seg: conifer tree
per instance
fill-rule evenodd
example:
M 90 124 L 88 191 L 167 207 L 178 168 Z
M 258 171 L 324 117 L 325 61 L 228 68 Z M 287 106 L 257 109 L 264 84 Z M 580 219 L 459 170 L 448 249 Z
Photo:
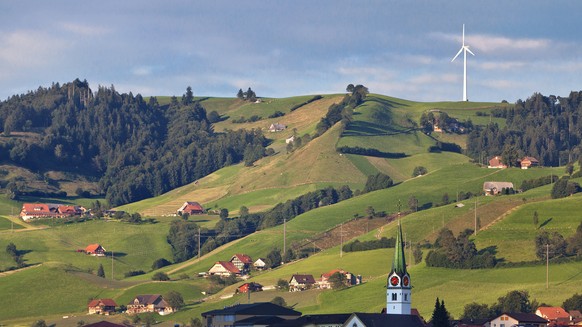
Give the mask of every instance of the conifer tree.
M 97 276 L 103 278 L 105 278 L 105 274 L 104 269 L 102 264 L 100 264 L 97 272 Z

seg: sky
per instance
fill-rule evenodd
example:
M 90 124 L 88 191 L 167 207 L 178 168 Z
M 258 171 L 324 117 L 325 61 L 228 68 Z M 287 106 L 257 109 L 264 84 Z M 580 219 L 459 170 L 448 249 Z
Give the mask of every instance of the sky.
M 472 101 L 511 102 L 526 98 L 537 92 L 547 95 L 566 96 L 572 91 L 582 91 L 582 1 L 518 1 L 398 0 L 367 1 L 327 0 L 262 1 L 184 0 L 146 1 L 2 0 L 0 4 L 0 100 L 56 83 L 65 83 L 76 79 L 87 80 L 94 91 L 99 86 L 114 86 L 116 90 L 145 96 L 182 95 L 189 85 L 196 96 L 234 97 L 239 89 L 252 88 L 259 97 L 283 97 L 344 92 L 348 84 L 364 84 L 371 92 L 417 101 L 460 101 L 462 97 L 463 65 L 462 56 L 451 62 L 461 46 L 462 27 L 465 23 L 465 43 L 476 56 L 468 55 L 468 99 Z

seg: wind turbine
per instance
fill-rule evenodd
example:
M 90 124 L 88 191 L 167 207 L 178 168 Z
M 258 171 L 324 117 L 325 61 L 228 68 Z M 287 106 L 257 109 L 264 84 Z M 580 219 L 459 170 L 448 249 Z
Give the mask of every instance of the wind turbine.
M 467 52 L 474 56 L 475 54 L 470 50 L 468 45 L 465 45 L 465 26 L 463 23 L 462 45 L 462 46 L 458 52 L 455 56 L 451 61 L 452 63 L 463 51 L 464 61 L 464 66 L 463 85 L 463 101 L 467 101 Z

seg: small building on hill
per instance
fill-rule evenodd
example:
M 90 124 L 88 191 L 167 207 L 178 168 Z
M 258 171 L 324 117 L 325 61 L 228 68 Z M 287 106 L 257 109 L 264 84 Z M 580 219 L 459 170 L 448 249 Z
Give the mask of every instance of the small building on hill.
M 186 213 L 189 215 L 201 214 L 205 212 L 204 211 L 203 207 L 197 202 L 192 202 L 188 201 L 190 202 L 185 202 L 177 211 L 178 215 L 181 215 Z
M 563 308 L 559 307 L 540 307 L 536 310 L 535 314 L 549 321 L 549 326 L 565 326 L 569 325 L 572 319 L 569 313 L 564 310 Z
M 317 282 L 320 289 L 331 289 L 334 287 L 330 281 L 330 277 L 336 273 L 338 273 L 344 276 L 344 282 L 346 286 L 351 286 L 356 285 L 361 283 L 361 275 L 360 278 L 349 272 L 345 271 L 341 269 L 335 269 L 321 275 L 321 279 Z
M 95 299 L 91 301 L 90 301 L 88 305 L 88 314 L 98 314 L 109 315 L 115 313 L 115 309 L 117 305 L 114 300 L 110 299 Z
M 293 274 L 289 282 L 289 290 L 290 292 L 301 291 L 313 288 L 316 284 L 316 282 L 313 276 L 311 275 Z
M 502 160 L 501 156 L 495 156 L 489 160 L 489 163 L 488 168 L 501 169 L 507 168 L 507 165 L 504 164 Z
M 269 128 L 269 132 L 278 132 L 282 131 L 286 129 L 286 125 L 278 123 L 275 123 L 271 124 Z
M 25 221 L 35 218 L 48 218 L 61 217 L 62 215 L 58 212 L 57 207 L 52 207 L 47 204 L 39 203 L 24 203 L 21 210 L 20 217 Z
M 249 256 L 245 254 L 236 254 L 231 257 L 230 262 L 231 262 L 242 272 L 248 272 L 250 269 L 253 262 L 250 256 Z
M 515 189 L 513 183 L 509 182 L 496 182 L 492 181 L 490 182 L 485 182 L 483 185 L 483 190 L 486 196 L 487 195 L 494 195 L 501 194 L 503 190 L 511 190 Z
M 130 315 L 150 312 L 154 312 L 162 315 L 166 315 L 174 312 L 175 310 L 165 301 L 161 295 L 157 294 L 149 294 L 145 295 L 137 295 L 127 306 L 126 313 Z
M 504 313 L 492 319 L 483 325 L 485 327 L 517 326 L 540 327 L 547 327 L 548 321 L 545 319 L 535 314 L 531 313 Z
M 89 255 L 98 256 L 105 256 L 105 254 L 106 250 L 99 244 L 89 244 L 85 249 L 85 253 Z
M 539 166 L 539 162 L 536 158 L 527 156 L 520 160 L 520 163 L 521 169 L 527 169 L 531 167 L 535 167 Z
M 227 276 L 234 275 L 240 275 L 241 273 L 240 269 L 237 268 L 232 262 L 228 261 L 218 261 L 209 269 L 208 274 L 211 275 Z
M 266 268 L 266 262 L 264 258 L 258 258 L 253 264 L 254 268 L 258 270 L 262 270 Z
M 255 282 L 251 282 L 249 283 L 245 283 L 237 288 L 237 292 L 240 293 L 254 292 L 258 292 L 263 290 L 263 286 L 260 284 Z

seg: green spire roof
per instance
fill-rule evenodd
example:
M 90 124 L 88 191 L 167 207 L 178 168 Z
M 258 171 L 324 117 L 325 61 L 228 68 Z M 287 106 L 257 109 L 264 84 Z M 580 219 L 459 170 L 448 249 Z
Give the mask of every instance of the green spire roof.
M 392 272 L 396 272 L 398 275 L 402 276 L 407 273 L 406 270 L 406 266 L 405 255 L 402 237 L 402 229 L 399 220 L 398 223 L 398 230 L 396 240 L 392 270 Z

